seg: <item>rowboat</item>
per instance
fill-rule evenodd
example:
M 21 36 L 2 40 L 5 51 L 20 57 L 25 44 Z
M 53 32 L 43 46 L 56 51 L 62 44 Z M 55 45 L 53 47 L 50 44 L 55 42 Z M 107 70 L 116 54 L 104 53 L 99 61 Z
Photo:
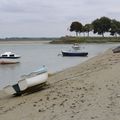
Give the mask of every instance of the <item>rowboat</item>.
M 6 52 L 0 55 L 0 64 L 10 64 L 19 63 L 20 61 L 20 56 L 15 54 L 15 53 L 10 52 Z
M 48 72 L 45 66 L 42 67 L 38 69 L 39 70 L 34 71 L 27 75 L 22 76 L 22 79 L 18 81 L 19 82 L 13 85 L 9 85 L 3 88 L 3 90 L 7 93 L 11 95 L 21 95 L 23 91 L 24 91 L 31 87 L 42 84 L 46 82 L 48 77 Z

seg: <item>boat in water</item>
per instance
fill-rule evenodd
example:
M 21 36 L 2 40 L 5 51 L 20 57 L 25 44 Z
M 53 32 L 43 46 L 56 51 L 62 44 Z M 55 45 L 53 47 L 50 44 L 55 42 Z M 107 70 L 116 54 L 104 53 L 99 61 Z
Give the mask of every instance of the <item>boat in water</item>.
M 75 44 L 71 47 L 73 48 L 69 50 L 63 50 L 61 51 L 63 56 L 73 57 L 77 57 L 75 56 L 80 57 L 84 57 L 88 55 L 88 52 L 85 52 L 81 50 L 79 44 Z
M 20 61 L 20 56 L 15 54 L 15 53 L 10 52 L 6 52 L 0 55 L 0 64 L 10 64 L 19 63 Z
M 17 81 L 19 82 L 13 85 L 9 85 L 3 88 L 3 90 L 7 93 L 11 95 L 20 95 L 26 90 L 31 87 L 42 84 L 46 82 L 48 77 L 48 72 L 46 67 L 44 66 L 42 66 L 42 67 L 35 71 L 34 71 L 27 75 L 23 75 L 21 80 Z
M 84 57 L 88 55 L 88 52 L 84 52 L 74 51 L 61 51 L 63 56 L 71 56 L 69 57 L 79 56 Z
M 78 43 L 74 43 L 72 46 L 73 49 L 76 50 L 80 50 L 80 47 Z

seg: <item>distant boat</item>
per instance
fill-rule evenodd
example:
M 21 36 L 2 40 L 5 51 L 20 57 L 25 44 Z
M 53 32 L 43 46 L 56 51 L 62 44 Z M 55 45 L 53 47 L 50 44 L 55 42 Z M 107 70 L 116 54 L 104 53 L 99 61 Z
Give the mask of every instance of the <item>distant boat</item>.
M 74 43 L 72 47 L 73 49 L 78 50 L 80 49 L 80 47 L 78 43 Z
M 10 52 L 6 52 L 0 55 L 0 64 L 10 64 L 19 63 L 20 62 L 19 58 L 20 60 L 20 56 L 15 54 L 15 53 Z
M 62 55 L 65 56 L 72 56 L 70 57 L 79 56 L 84 57 L 88 55 L 88 52 L 75 51 L 62 51 Z
M 9 85 L 3 88 L 4 91 L 9 94 L 14 95 L 21 95 L 23 91 L 24 91 L 31 87 L 42 84 L 46 82 L 48 77 L 48 72 L 45 66 L 44 66 L 39 69 L 30 73 L 30 74 L 22 76 L 22 79 L 18 81 L 19 82 L 13 85 Z
M 63 50 L 61 51 L 63 56 L 68 56 L 72 57 L 79 56 L 84 57 L 88 55 L 88 52 L 85 52 L 81 51 L 79 44 L 75 43 L 72 47 L 72 49 L 68 50 Z

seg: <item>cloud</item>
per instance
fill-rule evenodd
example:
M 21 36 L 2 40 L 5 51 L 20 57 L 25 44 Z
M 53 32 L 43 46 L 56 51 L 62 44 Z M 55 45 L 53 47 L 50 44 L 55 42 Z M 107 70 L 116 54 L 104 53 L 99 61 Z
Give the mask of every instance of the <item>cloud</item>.
M 119 17 L 120 11 L 120 6 L 119 8 L 120 1 L 116 0 L 66 0 L 19 0 L 0 0 L 0 24 L 1 28 L 0 32 L 3 33 L 4 36 L 11 33 L 11 37 L 13 35 L 12 33 L 16 34 L 16 36 L 20 34 L 18 30 L 16 29 L 20 28 L 21 30 L 20 31 L 25 28 L 24 34 L 22 31 L 21 35 L 31 35 L 35 36 L 36 35 L 40 36 L 44 36 L 49 34 L 49 36 L 55 34 L 55 36 L 58 35 L 66 34 L 67 33 L 66 28 L 70 25 L 72 21 L 79 21 L 83 23 L 83 24 L 88 23 L 89 23 L 93 20 L 102 16 L 106 16 L 108 17 L 115 18 L 120 21 L 120 15 Z M 28 29 L 29 27 L 34 29 L 35 32 L 32 31 L 32 29 Z M 38 35 L 38 31 L 42 31 L 39 33 Z M 50 29 L 53 28 L 54 26 L 54 29 Z M 53 30 L 56 29 L 56 31 Z

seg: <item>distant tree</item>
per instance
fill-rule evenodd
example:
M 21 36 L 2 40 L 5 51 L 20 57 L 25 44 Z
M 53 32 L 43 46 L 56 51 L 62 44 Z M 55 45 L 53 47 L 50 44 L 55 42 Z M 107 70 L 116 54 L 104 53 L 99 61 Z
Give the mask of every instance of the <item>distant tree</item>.
M 70 31 L 72 32 L 75 31 L 76 32 L 76 36 L 78 36 L 78 33 L 79 35 L 82 31 L 82 24 L 79 22 L 75 21 L 74 23 L 73 21 L 70 27 Z
M 111 20 L 111 26 L 110 31 L 110 35 L 118 37 L 117 36 L 118 25 L 117 27 L 118 22 L 115 20 Z
M 114 19 L 112 21 L 111 19 L 111 24 L 110 35 L 116 36 L 117 38 L 117 34 L 120 35 L 120 22 Z
M 118 21 L 118 23 L 117 26 L 118 24 L 117 34 L 120 35 L 120 21 Z
M 92 22 L 93 29 L 93 33 L 94 33 L 97 34 L 95 33 L 101 34 L 100 26 L 100 22 L 99 19 L 97 19 Z
M 84 28 L 84 32 L 88 33 L 88 38 L 89 36 L 89 32 L 92 31 L 92 24 L 85 24 Z
M 82 26 L 82 32 L 85 38 L 85 26 Z
M 92 22 L 94 33 L 98 33 L 98 34 L 103 36 L 104 38 L 104 33 L 107 32 L 109 32 L 111 25 L 111 20 L 109 18 L 105 17 L 101 17 L 100 19 L 97 19 Z

